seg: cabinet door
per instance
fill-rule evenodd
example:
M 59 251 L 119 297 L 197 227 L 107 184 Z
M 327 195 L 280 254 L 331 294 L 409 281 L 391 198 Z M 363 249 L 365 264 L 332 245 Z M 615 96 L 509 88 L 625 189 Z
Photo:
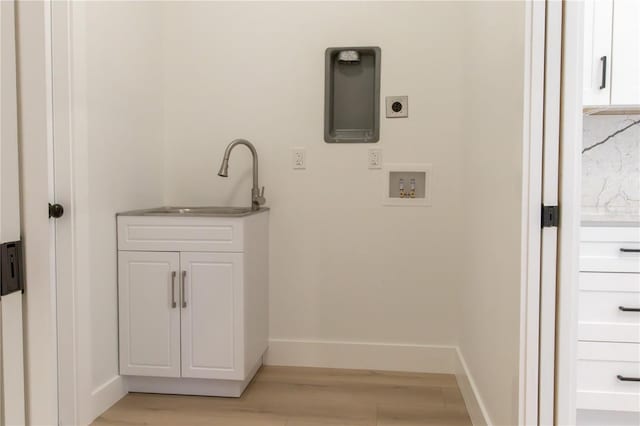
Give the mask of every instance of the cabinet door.
M 193 378 L 244 379 L 242 321 L 243 270 L 242 265 L 243 257 L 242 253 L 181 253 L 181 273 L 182 347 L 182 376 Z
M 613 59 L 611 73 L 611 105 L 640 105 L 640 0 L 615 0 L 613 11 L 613 28 L 612 55 Z
M 610 105 L 612 53 L 611 49 L 612 37 L 613 7 L 613 0 L 584 0 L 584 34 L 583 105 Z
M 180 377 L 180 310 L 177 304 L 179 293 L 178 283 L 179 253 L 157 252 L 133 252 L 119 251 L 119 303 L 120 371 L 122 375 L 134 375 L 168 377 Z

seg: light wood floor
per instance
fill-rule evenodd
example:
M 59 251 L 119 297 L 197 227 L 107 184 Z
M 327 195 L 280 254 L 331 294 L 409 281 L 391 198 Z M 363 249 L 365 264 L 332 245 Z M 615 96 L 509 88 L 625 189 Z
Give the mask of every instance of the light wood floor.
M 200 425 L 223 426 L 363 426 L 471 425 L 463 400 L 453 375 L 439 374 L 423 374 L 351 370 L 284 367 L 269 366 L 261 369 L 241 398 L 223 398 L 146 394 L 129 394 L 97 419 L 93 425 L 167 425 L 178 426 Z

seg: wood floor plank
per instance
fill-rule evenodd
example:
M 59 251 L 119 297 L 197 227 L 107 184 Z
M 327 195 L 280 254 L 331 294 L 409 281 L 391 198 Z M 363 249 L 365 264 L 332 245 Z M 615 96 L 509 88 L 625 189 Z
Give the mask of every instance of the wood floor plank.
M 405 406 L 401 407 L 382 404 L 378 406 L 377 417 L 377 426 L 473 426 L 466 411 L 462 412 L 444 407 L 438 408 L 410 407 Z
M 99 426 L 116 425 L 203 426 L 395 426 L 435 425 L 444 426 L 465 426 L 471 424 L 461 395 L 453 375 L 385 372 L 364 370 L 347 370 L 289 367 L 263 367 L 241 398 L 226 398 L 149 394 L 129 394 L 93 422 Z
M 454 375 L 448 374 L 420 373 L 395 372 L 389 371 L 360 370 L 296 367 L 289 367 L 269 366 L 264 368 L 256 379 L 258 381 L 275 381 L 281 383 L 322 384 L 332 385 L 360 383 L 365 384 L 385 384 L 403 386 L 429 386 L 457 388 L 457 383 Z

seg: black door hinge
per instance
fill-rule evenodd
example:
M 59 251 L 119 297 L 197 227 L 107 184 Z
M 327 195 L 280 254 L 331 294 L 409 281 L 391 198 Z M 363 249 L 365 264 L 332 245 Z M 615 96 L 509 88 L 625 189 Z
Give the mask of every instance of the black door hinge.
M 3 296 L 19 291 L 24 292 L 24 265 L 23 260 L 22 245 L 21 241 L 14 241 L 5 243 L 0 245 L 0 295 Z
M 548 206 L 542 205 L 542 219 L 541 223 L 543 228 L 548 227 L 558 227 L 559 223 L 559 206 Z

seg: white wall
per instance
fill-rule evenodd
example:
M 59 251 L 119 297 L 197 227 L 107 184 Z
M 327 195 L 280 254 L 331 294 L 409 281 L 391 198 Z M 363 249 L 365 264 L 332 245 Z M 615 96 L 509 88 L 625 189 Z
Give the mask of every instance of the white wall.
M 461 216 L 464 207 L 462 174 L 463 114 L 464 107 L 462 5 L 457 3 L 234 3 L 168 3 L 165 12 L 166 199 L 169 205 L 248 205 L 250 200 L 250 154 L 242 147 L 232 153 L 228 180 L 216 176 L 225 146 L 233 139 L 241 136 L 254 142 L 260 155 L 260 176 L 271 211 L 270 220 L 270 335 L 273 339 L 292 340 L 456 345 L 460 267 Z M 323 141 L 324 51 L 329 46 L 373 45 L 382 47 L 382 95 L 409 95 L 410 119 L 381 120 L 381 142 L 377 144 L 327 144 Z M 433 206 L 429 208 L 398 208 L 381 206 L 383 187 L 381 170 L 367 170 L 367 149 L 383 149 L 384 162 L 432 163 L 434 168 Z M 307 148 L 307 170 L 291 170 L 291 147 Z
M 496 425 L 517 425 L 519 345 L 521 193 L 522 181 L 522 138 L 524 78 L 524 3 L 508 2 L 466 4 L 465 12 L 467 36 L 465 87 L 465 130 L 466 140 L 463 161 L 465 176 L 464 268 L 465 274 L 460 294 L 461 318 L 460 349 L 491 421 Z
M 163 126 L 161 44 L 162 9 L 150 3 L 134 2 L 118 3 L 90 2 L 85 4 L 72 6 L 78 9 L 76 17 L 83 22 L 75 29 L 82 34 L 75 34 L 77 43 L 84 43 L 83 47 L 75 50 L 74 59 L 83 63 L 85 71 L 86 109 L 81 117 L 86 117 L 86 142 L 76 135 L 73 143 L 80 144 L 86 143 L 88 158 L 75 161 L 87 161 L 88 177 L 87 182 L 88 198 L 76 207 L 80 215 L 87 215 L 89 231 L 89 247 L 78 247 L 78 251 L 87 252 L 89 257 L 88 280 L 90 297 L 91 347 L 91 388 L 96 409 L 111 391 L 109 387 L 118 376 L 117 295 L 117 287 L 115 214 L 120 211 L 163 205 Z

